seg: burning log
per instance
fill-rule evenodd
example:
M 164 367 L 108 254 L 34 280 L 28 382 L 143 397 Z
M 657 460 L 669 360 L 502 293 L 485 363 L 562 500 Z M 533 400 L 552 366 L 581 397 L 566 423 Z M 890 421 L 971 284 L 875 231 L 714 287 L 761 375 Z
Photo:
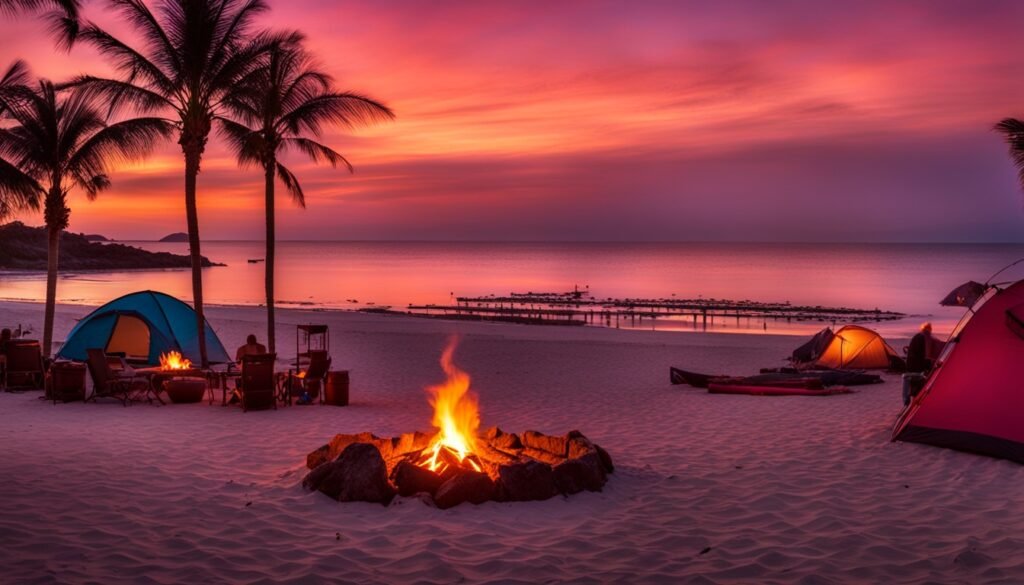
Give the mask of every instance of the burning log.
M 440 474 L 418 465 L 408 460 L 402 459 L 394 468 L 390 476 L 391 480 L 395 485 L 400 496 L 407 497 L 420 493 L 427 493 L 434 496 L 445 480 Z

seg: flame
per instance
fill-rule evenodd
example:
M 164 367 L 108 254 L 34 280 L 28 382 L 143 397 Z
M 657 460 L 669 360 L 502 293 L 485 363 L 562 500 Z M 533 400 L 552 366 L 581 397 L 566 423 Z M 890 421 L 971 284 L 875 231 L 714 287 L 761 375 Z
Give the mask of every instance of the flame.
M 183 357 L 182 354 L 176 351 L 173 351 L 161 354 L 159 359 L 160 363 L 160 368 L 163 370 L 182 370 L 191 368 L 191 361 Z
M 429 403 L 434 407 L 434 415 L 432 423 L 439 431 L 424 454 L 425 460 L 420 465 L 436 472 L 443 472 L 449 464 L 439 458 L 443 449 L 454 455 L 462 463 L 466 463 L 477 471 L 481 471 L 479 464 L 472 459 L 466 458 L 473 453 L 480 422 L 478 404 L 475 395 L 469 392 L 470 376 L 453 364 L 452 358 L 458 341 L 453 338 L 443 352 L 440 363 L 447 377 L 444 383 L 428 388 L 430 395 Z

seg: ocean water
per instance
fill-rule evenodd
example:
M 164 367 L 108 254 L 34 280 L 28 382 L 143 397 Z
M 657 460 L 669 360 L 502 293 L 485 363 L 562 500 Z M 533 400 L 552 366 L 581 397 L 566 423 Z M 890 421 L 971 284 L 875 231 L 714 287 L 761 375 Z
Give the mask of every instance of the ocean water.
M 889 310 L 907 313 L 909 318 L 874 326 L 891 335 L 911 333 L 922 320 L 932 320 L 939 331 L 949 331 L 963 313 L 963 309 L 938 307 L 938 301 L 952 288 L 970 279 L 984 281 L 1005 265 L 1024 257 L 1024 245 L 900 244 L 727 244 L 695 243 L 494 243 L 388 242 L 279 242 L 277 249 L 277 295 L 279 306 L 340 309 L 387 307 L 402 310 L 410 304 L 448 304 L 457 296 L 503 295 L 512 292 L 566 292 L 577 286 L 598 298 L 693 298 L 697 297 Z M 261 241 L 204 242 L 203 255 L 228 265 L 204 270 L 204 289 L 207 303 L 226 305 L 262 305 L 264 264 L 246 261 L 265 257 Z M 99 304 L 123 294 L 142 289 L 160 290 L 187 300 L 191 298 L 190 272 L 186 270 L 62 273 L 57 289 L 60 303 Z M 0 273 L 0 299 L 39 300 L 44 297 L 44 275 L 36 273 Z M 804 333 L 823 327 L 821 323 L 739 322 L 722 319 L 713 324 L 714 329 L 779 333 Z M 622 327 L 693 329 L 693 323 L 658 319 L 658 323 L 621 323 Z M 187 254 L 185 243 L 126 242 L 150 250 Z M 1024 278 L 1024 265 L 1006 273 L 1000 280 Z

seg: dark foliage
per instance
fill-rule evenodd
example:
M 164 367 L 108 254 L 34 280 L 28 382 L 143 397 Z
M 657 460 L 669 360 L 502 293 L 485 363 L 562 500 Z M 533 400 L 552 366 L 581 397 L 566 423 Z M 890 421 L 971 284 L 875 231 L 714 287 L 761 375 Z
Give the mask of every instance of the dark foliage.
M 121 244 L 106 244 L 91 242 L 88 236 L 66 232 L 61 235 L 61 269 L 66 270 L 104 270 L 190 268 L 190 257 L 162 252 L 156 253 Z M 0 270 L 47 270 L 47 231 L 45 227 L 29 227 L 17 221 L 0 227 Z M 204 257 L 203 267 L 217 266 Z

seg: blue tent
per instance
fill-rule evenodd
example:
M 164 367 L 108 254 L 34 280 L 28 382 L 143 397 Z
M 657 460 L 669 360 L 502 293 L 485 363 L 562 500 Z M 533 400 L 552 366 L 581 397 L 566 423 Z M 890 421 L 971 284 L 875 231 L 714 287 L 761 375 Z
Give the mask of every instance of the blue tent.
M 122 353 L 131 361 L 157 365 L 161 353 L 176 350 L 195 363 L 200 361 L 195 312 L 191 306 L 169 295 L 153 291 L 141 291 L 120 297 L 100 307 L 81 320 L 72 330 L 56 357 L 84 362 L 87 358 L 86 350 L 90 348 L 102 348 L 108 353 Z M 205 328 L 208 359 L 212 363 L 223 363 L 231 361 L 221 342 L 207 321 Z

